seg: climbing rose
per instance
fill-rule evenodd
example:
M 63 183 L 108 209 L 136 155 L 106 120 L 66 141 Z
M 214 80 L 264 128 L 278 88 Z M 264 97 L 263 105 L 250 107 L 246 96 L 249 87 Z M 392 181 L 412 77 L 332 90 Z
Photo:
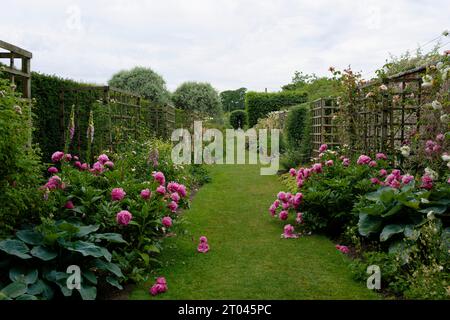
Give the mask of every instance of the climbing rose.
M 360 155 L 357 161 L 357 163 L 358 165 L 367 164 L 371 161 L 371 158 L 369 156 L 365 155 Z
M 72 201 L 71 202 L 70 200 L 66 202 L 65 207 L 67 209 L 74 209 L 74 205 Z
M 145 189 L 141 191 L 140 195 L 142 199 L 147 200 L 149 199 L 151 195 L 151 191 L 149 189 Z
M 49 173 L 54 174 L 58 173 L 58 169 L 55 167 L 49 167 L 48 170 Z
M 177 212 L 176 211 L 178 207 L 178 204 L 174 201 L 172 201 L 168 204 L 168 208 L 173 212 Z
M 166 191 L 165 187 L 162 185 L 161 185 L 157 187 L 156 192 L 162 195 L 164 195 Z
M 323 153 L 324 152 L 328 149 L 328 145 L 326 144 L 322 144 L 319 148 L 319 153 Z
M 172 221 L 171 217 L 167 216 L 166 216 L 162 218 L 162 224 L 166 227 L 168 228 L 172 226 Z
M 376 159 L 379 160 L 387 160 L 387 156 L 383 153 L 377 153 L 376 155 Z
M 102 154 L 98 157 L 98 161 L 102 164 L 105 164 L 108 160 L 109 162 L 109 159 L 107 155 L 106 154 Z
M 288 212 L 284 210 L 280 212 L 279 216 L 280 220 L 286 220 L 288 217 Z
M 112 200 L 115 201 L 120 201 L 124 198 L 126 194 L 124 190 L 121 188 L 114 188 L 111 193 Z
M 58 162 L 62 160 L 64 156 L 64 153 L 60 151 L 56 151 L 58 152 L 53 153 L 52 158 L 51 156 L 52 162 Z
M 163 173 L 161 172 L 155 172 L 152 174 L 154 178 L 160 185 L 164 185 L 165 183 L 165 177 Z
M 117 214 L 116 219 L 117 223 L 121 225 L 128 225 L 132 218 L 132 214 L 128 211 L 126 210 L 122 210 Z

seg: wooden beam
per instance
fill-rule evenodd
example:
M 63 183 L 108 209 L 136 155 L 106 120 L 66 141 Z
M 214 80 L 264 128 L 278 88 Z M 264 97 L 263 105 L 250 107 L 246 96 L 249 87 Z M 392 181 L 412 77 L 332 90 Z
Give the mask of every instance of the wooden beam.
M 28 73 L 26 73 L 22 71 L 18 70 L 17 69 L 4 66 L 0 68 L 1 69 L 8 73 L 22 77 L 26 78 L 30 78 L 32 76 Z
M 0 59 L 8 59 L 12 58 L 17 59 L 22 58 L 24 57 L 16 53 L 8 52 L 0 52 Z
M 2 48 L 17 54 L 21 55 L 22 57 L 31 58 L 32 58 L 32 53 L 26 50 L 13 45 L 4 41 L 0 40 L 0 48 Z

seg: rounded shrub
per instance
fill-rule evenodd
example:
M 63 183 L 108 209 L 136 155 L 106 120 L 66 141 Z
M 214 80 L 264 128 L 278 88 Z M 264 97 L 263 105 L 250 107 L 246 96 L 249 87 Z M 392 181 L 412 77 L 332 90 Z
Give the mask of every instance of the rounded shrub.
M 236 110 L 230 113 L 230 124 L 234 129 L 243 128 L 248 124 L 247 113 L 243 110 Z

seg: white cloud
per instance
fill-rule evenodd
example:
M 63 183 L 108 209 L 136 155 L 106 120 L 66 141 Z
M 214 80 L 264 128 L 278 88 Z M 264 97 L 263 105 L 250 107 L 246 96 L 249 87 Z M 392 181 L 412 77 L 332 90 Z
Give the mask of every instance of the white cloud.
M 0 24 L 1 39 L 16 44 L 33 52 L 32 69 L 88 82 L 105 83 L 115 71 L 139 65 L 148 66 L 163 75 L 172 91 L 183 81 L 191 80 L 211 82 L 219 91 L 244 86 L 253 90 L 278 90 L 280 86 L 289 82 L 295 70 L 325 75 L 329 66 L 344 67 L 351 64 L 353 68 L 369 74 L 382 65 L 389 53 L 399 54 L 437 36 L 446 28 L 450 9 L 446 1 L 410 1 L 364 0 L 357 2 L 338 0 L 297 1 L 293 0 L 277 1 L 198 0 L 134 1 L 111 0 L 107 1 L 31 1 L 17 0 L 8 4 L 9 15 L 4 16 Z

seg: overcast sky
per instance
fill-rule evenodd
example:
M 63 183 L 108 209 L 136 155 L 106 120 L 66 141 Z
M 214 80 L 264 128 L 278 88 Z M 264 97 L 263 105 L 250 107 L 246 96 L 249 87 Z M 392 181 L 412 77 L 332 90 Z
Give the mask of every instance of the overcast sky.
M 450 4 L 448 0 L 421 1 L 391 0 L 328 1 L 322 0 L 297 1 L 291 0 L 279 1 L 193 0 L 135 1 L 128 0 L 86 1 L 16 0 L 0 4 L 3 13 L 0 22 L 0 39 L 17 45 L 33 52 L 32 69 L 78 80 L 103 84 L 117 71 L 138 65 L 150 67 L 163 76 L 172 91 L 181 83 L 189 80 L 210 82 L 216 89 L 223 90 L 244 87 L 259 91 L 278 91 L 282 85 L 289 83 L 295 70 L 326 76 L 329 65 L 341 68 L 351 64 L 352 68 L 368 75 L 383 64 L 389 52 L 397 55 L 435 38 L 450 27 Z M 448 37 L 442 39 L 442 44 L 450 41 Z M 450 48 L 449 43 L 441 50 Z

